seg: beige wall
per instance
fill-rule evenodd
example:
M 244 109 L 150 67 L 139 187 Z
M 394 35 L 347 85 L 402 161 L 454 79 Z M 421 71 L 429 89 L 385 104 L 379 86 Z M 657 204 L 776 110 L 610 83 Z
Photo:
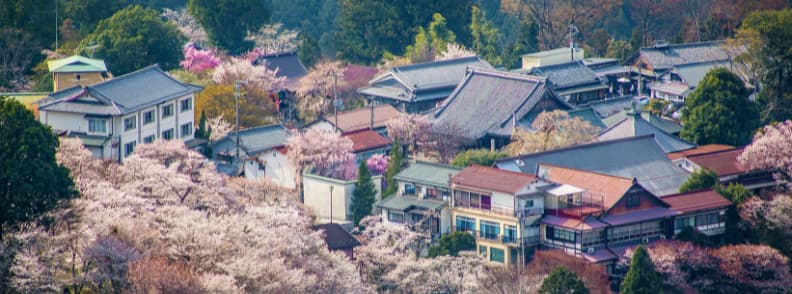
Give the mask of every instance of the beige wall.
M 79 85 L 86 86 L 96 84 L 104 80 L 101 72 L 82 72 L 78 73 L 66 72 L 59 72 L 53 73 L 53 77 L 54 91 L 56 92 L 65 89 L 73 87 Z M 78 74 L 80 78 L 79 81 L 76 78 Z

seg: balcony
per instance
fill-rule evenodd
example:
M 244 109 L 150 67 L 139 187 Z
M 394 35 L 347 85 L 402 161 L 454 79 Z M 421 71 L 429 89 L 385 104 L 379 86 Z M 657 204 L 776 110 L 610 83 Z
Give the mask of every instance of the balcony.
M 521 218 L 534 215 L 541 215 L 545 211 L 541 208 L 533 208 L 515 209 L 511 207 L 495 205 L 491 205 L 478 207 L 456 204 L 453 206 L 456 208 L 468 210 L 475 212 L 492 215 L 503 216 L 508 216 L 512 217 Z
M 518 238 L 515 236 L 500 234 L 485 233 L 485 232 L 474 230 L 460 230 L 456 227 L 452 225 L 452 231 L 460 231 L 469 233 L 478 239 L 482 239 L 490 242 L 494 242 L 501 243 L 507 245 L 514 246 L 518 246 L 522 245 L 526 246 L 539 244 L 540 240 L 540 235 L 521 237 L 523 238 Z

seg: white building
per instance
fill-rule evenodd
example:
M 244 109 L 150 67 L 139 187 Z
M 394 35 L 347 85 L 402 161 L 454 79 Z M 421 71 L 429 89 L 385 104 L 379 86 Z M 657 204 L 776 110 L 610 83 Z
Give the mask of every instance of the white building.
M 522 71 L 529 71 L 536 67 L 560 64 L 571 62 L 577 60 L 582 60 L 584 57 L 584 49 L 578 48 L 571 49 L 568 47 L 563 47 L 555 49 L 537 52 L 523 55 L 522 58 Z
M 225 164 L 233 168 L 232 175 L 241 175 L 249 179 L 266 178 L 278 185 L 285 188 L 292 189 L 296 188 L 296 180 L 297 166 L 287 157 L 285 145 L 292 133 L 280 124 L 276 124 L 244 129 L 239 131 L 239 162 L 243 162 L 241 168 L 234 167 L 233 163 L 237 153 L 237 138 L 236 131 L 229 132 L 231 133 L 211 144 L 213 158 L 217 160 L 222 170 Z
M 200 86 L 180 82 L 163 72 L 158 66 L 154 65 L 100 83 L 88 86 L 76 86 L 53 93 L 39 103 L 39 120 L 64 136 L 81 138 L 85 146 L 98 158 L 121 161 L 132 153 L 137 145 L 152 142 L 157 139 L 179 139 L 186 141 L 194 140 L 194 94 L 201 90 Z

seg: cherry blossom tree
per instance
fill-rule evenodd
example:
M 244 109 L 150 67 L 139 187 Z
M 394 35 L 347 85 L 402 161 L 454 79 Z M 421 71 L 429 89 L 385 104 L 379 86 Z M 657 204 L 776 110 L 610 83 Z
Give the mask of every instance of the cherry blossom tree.
M 216 56 L 216 52 L 212 50 L 202 50 L 196 49 L 194 45 L 184 47 L 183 51 L 184 59 L 180 63 L 180 64 L 184 70 L 194 73 L 200 73 L 217 67 L 222 61 Z
M 208 40 L 207 34 L 203 28 L 192 16 L 185 8 L 174 10 L 166 8 L 161 15 L 169 21 L 173 22 L 182 33 L 187 37 L 189 41 L 201 44 L 205 44 Z
M 255 48 L 258 49 L 257 55 L 264 55 L 294 52 L 299 44 L 299 32 L 295 30 L 285 29 L 282 23 L 274 23 L 270 24 L 266 24 L 257 31 L 249 33 L 246 39 L 255 42 Z
M 245 81 L 244 87 L 249 90 L 262 91 L 266 93 L 273 93 L 284 89 L 286 78 L 277 76 L 278 70 L 269 70 L 263 65 L 253 65 L 250 61 L 239 58 L 232 57 L 218 65 L 212 74 L 212 79 L 216 84 L 233 85 L 238 81 Z
M 387 169 L 388 164 L 390 157 L 386 155 L 382 154 L 375 154 L 370 157 L 367 161 L 367 168 L 371 171 L 372 175 L 380 175 L 384 173 Z
M 353 144 L 351 140 L 335 132 L 325 130 L 313 129 L 308 129 L 307 131 L 295 134 L 289 138 L 286 144 L 289 158 L 296 163 L 300 171 L 308 168 L 311 172 L 321 176 L 330 177 L 345 180 L 350 180 L 356 177 L 355 155 L 351 152 Z
M 792 175 L 792 121 L 788 120 L 777 124 L 765 126 L 762 130 L 755 135 L 752 143 L 745 148 L 743 152 L 738 158 L 741 163 L 753 169 L 760 169 L 777 170 L 776 178 L 780 180 Z M 792 188 L 792 181 L 784 181 L 788 188 Z
M 223 118 L 223 113 L 218 116 L 213 118 L 208 119 L 207 122 L 210 133 L 209 140 L 212 142 L 224 137 L 233 130 L 233 126 L 227 122 Z
M 399 141 L 407 144 L 412 155 L 414 155 L 417 150 L 417 146 L 426 144 L 428 137 L 427 135 L 431 129 L 432 125 L 427 117 L 422 115 L 401 113 L 400 114 L 386 122 L 386 127 L 388 132 L 388 136 L 392 138 L 399 138 Z
M 315 120 L 325 112 L 330 104 L 328 98 L 334 98 L 333 88 L 336 86 L 336 92 L 346 84 L 343 78 L 344 69 L 339 62 L 335 61 L 323 60 L 315 65 L 308 73 L 299 80 L 296 88 L 297 96 L 297 109 L 301 118 L 307 121 Z
M 512 135 L 512 142 L 505 147 L 505 151 L 511 155 L 527 154 L 590 142 L 595 140 L 599 129 L 588 122 L 576 117 L 571 119 L 566 112 L 558 110 L 547 112 L 543 112 L 538 115 L 531 125 L 532 130 L 528 130 L 516 129 Z
M 463 46 L 459 44 L 453 43 L 448 43 L 445 50 L 441 52 L 435 57 L 435 61 L 438 61 L 454 59 L 476 56 L 476 53 L 467 49 Z

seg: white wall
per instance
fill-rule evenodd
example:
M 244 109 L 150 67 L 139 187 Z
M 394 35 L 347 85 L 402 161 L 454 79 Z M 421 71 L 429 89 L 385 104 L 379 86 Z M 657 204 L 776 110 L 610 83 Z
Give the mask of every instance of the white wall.
M 333 222 L 345 222 L 351 219 L 350 208 L 356 181 L 344 181 L 308 174 L 303 174 L 303 201 L 306 207 L 309 207 L 314 213 L 317 223 L 327 223 L 330 219 L 331 209 Z M 381 194 L 380 187 L 381 176 L 374 176 L 371 181 L 375 183 L 376 195 L 375 202 L 381 199 Z M 331 185 L 333 187 L 332 194 L 332 206 L 330 189 Z
M 87 133 L 88 129 L 88 123 L 83 114 L 79 113 L 56 112 L 46 111 L 40 111 L 39 121 L 48 125 L 54 130 L 68 130 L 78 132 L 83 132 Z M 108 121 L 107 131 L 111 129 Z
M 296 172 L 296 168 L 292 161 L 284 154 L 276 150 L 269 150 L 258 155 L 258 161 L 250 160 L 245 160 L 245 177 L 249 179 L 256 179 L 262 177 L 266 177 L 267 179 L 280 186 L 289 189 L 296 189 L 296 184 L 295 180 Z M 265 168 L 262 171 L 259 167 L 259 162 L 262 162 Z
M 514 204 L 515 198 L 513 195 L 496 192 L 493 192 L 492 195 L 491 199 L 491 203 L 493 206 L 497 206 L 501 208 L 508 208 L 512 209 L 514 208 Z

